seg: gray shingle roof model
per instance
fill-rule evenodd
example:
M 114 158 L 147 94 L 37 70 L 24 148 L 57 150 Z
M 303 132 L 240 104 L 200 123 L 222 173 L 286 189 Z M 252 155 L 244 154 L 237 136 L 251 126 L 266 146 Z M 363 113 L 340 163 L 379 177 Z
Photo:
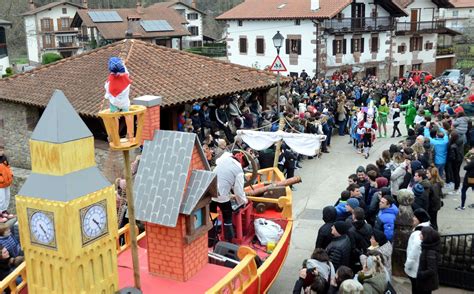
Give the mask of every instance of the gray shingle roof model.
M 156 131 L 153 141 L 145 141 L 143 151 L 134 185 L 134 201 L 136 208 L 136 218 L 140 220 L 175 228 L 186 186 L 186 182 L 191 162 L 193 150 L 197 138 L 195 134 L 189 133 L 170 131 L 160 131 Z
M 89 137 L 92 137 L 92 134 L 75 110 L 66 97 L 63 92 L 59 90 L 55 90 L 46 108 L 34 130 L 31 137 L 32 140 L 54 143 L 63 143 Z
M 202 170 L 193 170 L 189 181 L 188 186 L 181 205 L 180 212 L 187 215 L 190 215 L 192 211 L 204 194 L 208 189 L 211 184 L 216 177 L 216 174 L 210 171 Z

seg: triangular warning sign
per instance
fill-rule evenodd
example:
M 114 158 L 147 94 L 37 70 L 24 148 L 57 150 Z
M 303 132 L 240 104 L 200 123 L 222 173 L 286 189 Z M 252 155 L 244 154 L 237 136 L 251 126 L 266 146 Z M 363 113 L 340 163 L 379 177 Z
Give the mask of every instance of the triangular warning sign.
M 278 56 L 276 56 L 275 60 L 274 60 L 270 69 L 272 71 L 278 72 L 283 71 L 287 71 L 287 70 L 280 57 Z

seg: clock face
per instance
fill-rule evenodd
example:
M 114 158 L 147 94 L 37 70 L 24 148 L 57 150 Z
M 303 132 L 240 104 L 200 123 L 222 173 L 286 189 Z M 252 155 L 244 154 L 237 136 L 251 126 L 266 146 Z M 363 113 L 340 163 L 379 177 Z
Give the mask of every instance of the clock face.
M 56 248 L 56 241 L 54 221 L 54 213 L 50 212 L 38 210 L 28 209 L 29 221 L 30 234 L 31 238 L 31 243 L 52 248 Z
M 108 233 L 107 210 L 106 201 L 101 201 L 81 209 L 81 224 L 83 246 L 107 234 Z

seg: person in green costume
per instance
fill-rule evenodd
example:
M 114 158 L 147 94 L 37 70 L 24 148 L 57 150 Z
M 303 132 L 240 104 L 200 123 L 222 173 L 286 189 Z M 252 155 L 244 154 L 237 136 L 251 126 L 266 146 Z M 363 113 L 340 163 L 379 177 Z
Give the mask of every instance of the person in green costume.
M 379 126 L 379 130 L 378 128 L 379 133 L 379 137 L 382 137 L 381 131 L 383 126 L 384 134 L 385 139 L 387 136 L 387 125 L 386 127 L 389 111 L 390 111 L 388 106 L 386 103 L 386 98 L 382 98 L 380 102 L 380 104 L 377 110 L 378 114 L 377 119 L 377 123 Z
M 412 100 L 409 100 L 407 104 L 401 105 L 400 104 L 400 108 L 405 109 L 406 107 L 405 124 L 408 132 L 409 129 L 414 127 L 414 121 L 416 114 L 416 109 Z

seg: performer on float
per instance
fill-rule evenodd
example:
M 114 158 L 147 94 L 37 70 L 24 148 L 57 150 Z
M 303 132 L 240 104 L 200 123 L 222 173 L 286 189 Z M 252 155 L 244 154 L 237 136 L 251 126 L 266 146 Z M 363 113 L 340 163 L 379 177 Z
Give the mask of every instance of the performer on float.
M 364 148 L 364 155 L 366 159 L 369 157 L 370 148 L 371 148 L 374 141 L 377 128 L 377 124 L 374 118 L 375 111 L 373 107 L 368 107 L 367 111 L 364 115 L 363 120 L 359 123 L 358 128 L 358 132 L 361 136 L 362 143 Z
M 121 112 L 128 112 L 130 105 L 130 99 L 129 99 L 131 80 L 128 72 L 122 60 L 118 57 L 110 57 L 108 64 L 108 68 L 110 72 L 109 76 L 105 84 L 105 88 L 106 92 L 104 98 L 110 101 L 110 113 Z M 126 122 L 128 139 L 134 138 L 133 116 L 125 116 L 125 120 Z M 117 126 L 119 122 L 117 118 Z

